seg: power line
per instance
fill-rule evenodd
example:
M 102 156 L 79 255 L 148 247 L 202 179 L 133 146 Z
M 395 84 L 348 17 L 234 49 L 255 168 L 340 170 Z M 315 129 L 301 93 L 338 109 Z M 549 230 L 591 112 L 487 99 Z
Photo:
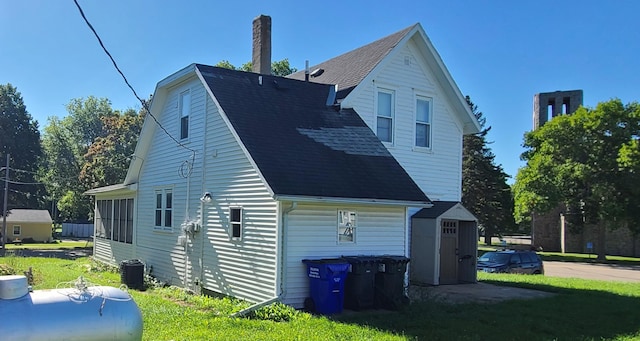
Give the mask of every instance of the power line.
M 117 64 L 115 60 L 105 46 L 102 41 L 100 37 L 92 25 L 88 20 L 83 11 L 77 0 L 73 0 L 78 9 L 82 17 L 89 28 L 94 34 L 103 50 L 110 59 L 113 65 L 117 71 L 121 76 L 126 84 L 140 102 L 147 112 L 153 119 L 158 126 L 163 130 L 165 134 L 171 138 L 177 145 L 183 148 L 192 152 L 192 159 L 196 159 L 195 158 L 196 151 L 184 145 L 171 135 L 162 125 L 158 120 L 151 112 L 147 104 L 141 99 L 124 74 L 120 69 Z

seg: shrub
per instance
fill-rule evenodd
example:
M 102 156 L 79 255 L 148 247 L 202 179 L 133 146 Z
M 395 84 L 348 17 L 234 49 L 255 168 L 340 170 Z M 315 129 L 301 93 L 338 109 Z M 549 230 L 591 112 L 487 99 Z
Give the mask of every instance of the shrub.
M 278 322 L 287 322 L 292 320 L 300 315 L 304 313 L 298 311 L 292 307 L 284 304 L 280 302 L 277 302 L 270 305 L 261 308 L 253 312 L 250 316 L 250 318 L 262 320 L 268 320 Z

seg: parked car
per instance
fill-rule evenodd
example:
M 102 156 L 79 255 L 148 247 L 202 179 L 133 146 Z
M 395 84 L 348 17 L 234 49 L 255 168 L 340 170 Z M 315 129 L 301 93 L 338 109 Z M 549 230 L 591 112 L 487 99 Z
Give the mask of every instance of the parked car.
M 506 250 L 502 251 L 497 251 L 487 252 L 478 258 L 477 266 L 477 270 L 480 271 L 495 273 L 511 273 L 534 274 L 544 274 L 544 269 L 542 259 L 533 251 Z

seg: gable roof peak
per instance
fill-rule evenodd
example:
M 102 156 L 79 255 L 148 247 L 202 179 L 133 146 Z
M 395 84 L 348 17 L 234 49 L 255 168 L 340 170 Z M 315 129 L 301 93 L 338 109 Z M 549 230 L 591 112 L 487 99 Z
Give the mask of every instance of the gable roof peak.
M 310 70 L 322 69 L 323 73 L 317 77 L 313 77 L 310 81 L 326 84 L 335 84 L 339 86 L 337 98 L 342 99 L 370 73 L 398 44 L 406 35 L 421 26 L 417 23 L 392 34 L 316 65 L 310 67 Z M 286 77 L 302 80 L 305 80 L 305 70 L 303 70 L 292 74 Z

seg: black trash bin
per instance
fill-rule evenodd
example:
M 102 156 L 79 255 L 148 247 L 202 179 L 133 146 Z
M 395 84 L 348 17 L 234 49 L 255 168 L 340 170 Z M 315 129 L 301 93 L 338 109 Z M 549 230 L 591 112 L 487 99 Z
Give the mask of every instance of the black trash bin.
M 404 284 L 405 274 L 409 258 L 402 256 L 380 256 L 379 261 L 379 269 L 375 279 L 375 306 L 378 308 L 393 309 L 397 309 L 408 302 L 408 298 L 404 293 Z
M 128 288 L 136 289 L 141 290 L 144 288 L 144 264 L 140 260 L 134 259 L 136 260 L 125 260 L 120 263 L 120 269 L 121 283 L 127 285 Z
M 350 270 L 345 282 L 345 307 L 353 310 L 357 310 L 373 308 L 375 303 L 375 276 L 378 271 L 378 263 L 380 259 L 375 256 L 342 256 L 350 265 Z
M 349 265 L 344 259 L 330 259 L 308 260 L 306 259 L 301 261 L 307 265 L 307 274 L 309 278 L 309 289 L 310 297 L 305 300 L 305 309 L 325 315 L 341 313 L 344 305 L 344 284 Z

